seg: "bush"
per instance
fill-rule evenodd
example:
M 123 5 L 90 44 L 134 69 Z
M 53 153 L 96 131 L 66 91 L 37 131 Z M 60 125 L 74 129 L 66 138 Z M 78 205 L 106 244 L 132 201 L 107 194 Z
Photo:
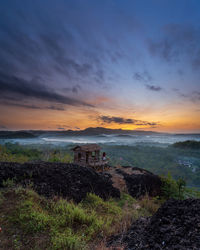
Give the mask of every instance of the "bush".
M 197 198 L 199 198 L 200 196 L 200 192 L 193 188 L 186 187 L 186 181 L 180 177 L 177 181 L 173 179 L 170 173 L 169 172 L 167 177 L 161 177 L 162 181 L 162 197 L 165 199 L 173 198 L 176 199 Z
M 15 186 L 16 184 L 15 185 L 15 180 L 14 179 L 10 179 L 8 178 L 7 180 L 3 180 L 3 184 L 2 182 L 3 187 L 11 188 Z
M 176 182 L 172 177 L 170 173 L 169 172 L 167 177 L 161 177 L 162 183 L 162 194 L 165 199 L 173 198 L 177 199 L 178 197 L 178 187 Z
M 52 248 L 56 250 L 64 249 L 75 250 L 85 249 L 86 244 L 85 246 L 84 242 L 81 237 L 73 233 L 71 229 L 69 228 L 67 228 L 64 232 L 60 233 L 58 232 L 54 232 L 52 235 L 51 241 L 52 243 Z
M 47 227 L 49 224 L 51 218 L 49 216 L 44 210 L 43 211 L 39 205 L 37 205 L 34 201 L 28 200 L 26 200 L 22 202 L 16 211 L 16 213 L 14 213 L 12 218 L 9 219 L 14 222 L 15 222 L 22 228 L 24 232 L 29 233 L 41 232 L 47 229 Z

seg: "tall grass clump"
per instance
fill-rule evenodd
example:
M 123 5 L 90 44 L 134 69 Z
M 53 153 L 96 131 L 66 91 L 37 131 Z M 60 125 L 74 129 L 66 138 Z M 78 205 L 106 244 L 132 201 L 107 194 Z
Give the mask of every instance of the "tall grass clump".
M 64 232 L 56 232 L 58 231 L 53 232 L 51 237 L 52 249 L 58 250 L 61 249 L 75 250 L 76 249 L 86 249 L 86 245 L 83 239 L 78 235 L 73 233 L 73 231 L 69 228 L 66 229 L 62 231 Z
M 60 249 L 67 249 L 74 250 L 87 249 L 92 245 L 97 245 L 101 242 L 105 241 L 111 235 L 124 232 L 131 225 L 132 221 L 148 213 L 143 211 L 148 208 L 142 207 L 136 200 L 127 194 L 122 194 L 120 199 L 113 199 L 111 198 L 106 201 L 94 194 L 89 193 L 83 201 L 78 204 L 61 198 L 53 199 L 47 199 L 39 195 L 30 188 L 16 187 L 6 188 L 0 197 L 0 212 L 1 224 L 2 228 L 6 225 L 5 241 L 9 241 L 4 249 L 15 249 L 17 237 L 17 245 L 24 246 L 26 243 L 26 248 L 37 249 Z M 14 239 L 8 235 L 17 235 Z

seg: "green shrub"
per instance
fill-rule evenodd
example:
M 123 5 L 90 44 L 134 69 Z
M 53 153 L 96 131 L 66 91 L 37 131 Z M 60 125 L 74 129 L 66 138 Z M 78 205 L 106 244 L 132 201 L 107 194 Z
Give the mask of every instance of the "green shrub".
M 85 208 L 94 209 L 99 213 L 97 214 L 117 214 L 119 217 L 121 214 L 121 208 L 118 206 L 116 206 L 116 202 L 110 198 L 109 201 L 105 201 L 97 195 L 90 193 L 88 194 L 87 194 L 86 198 L 82 201 L 81 205 Z
M 56 203 L 55 203 L 53 207 L 53 212 L 54 210 L 55 214 L 58 214 L 58 219 L 61 220 L 64 225 L 74 227 L 72 226 L 81 225 L 85 225 L 89 226 L 96 223 L 97 219 L 97 217 L 94 211 L 90 212 L 92 213 L 87 213 L 87 211 L 77 205 L 74 204 L 66 201 L 66 200 L 61 199 Z
M 175 180 L 172 177 L 170 173 L 169 172 L 167 177 L 163 177 L 161 178 L 162 180 L 162 195 L 167 199 L 172 198 L 176 198 L 177 200 L 178 196 L 178 187 Z
M 0 205 L 3 203 L 4 199 L 3 193 L 0 191 Z
M 51 241 L 52 243 L 52 249 L 59 250 L 61 249 L 76 250 L 84 249 L 85 247 L 84 241 L 83 241 L 81 237 L 73 233 L 71 229 L 69 228 L 68 228 L 63 232 L 62 233 L 54 232 L 52 235 Z
M 118 200 L 118 204 L 121 208 L 125 206 L 123 205 L 129 205 L 127 206 L 132 207 L 134 203 L 135 204 L 137 202 L 136 199 L 135 199 L 130 195 L 126 193 L 121 193 L 121 196 L 119 202 Z
M 4 187 L 11 188 L 15 186 L 16 185 L 14 179 L 12 179 L 8 178 L 8 179 L 4 181 L 3 179 L 3 183 L 2 183 Z
M 40 232 L 45 230 L 49 224 L 51 218 L 50 218 L 48 214 L 44 211 L 34 202 L 30 200 L 25 200 L 27 201 L 24 201 L 18 210 L 18 216 L 17 221 L 22 228 L 27 232 Z
M 169 172 L 167 177 L 161 177 L 162 181 L 162 196 L 166 199 L 172 198 L 177 199 L 183 199 L 191 197 L 195 197 L 193 196 L 195 193 L 194 191 L 193 193 L 191 188 L 191 193 L 190 192 L 190 188 L 186 188 L 186 181 L 180 177 L 177 181 L 173 179 L 170 173 Z M 191 196 L 189 195 L 190 193 L 192 195 Z M 197 191 L 196 194 L 198 194 Z

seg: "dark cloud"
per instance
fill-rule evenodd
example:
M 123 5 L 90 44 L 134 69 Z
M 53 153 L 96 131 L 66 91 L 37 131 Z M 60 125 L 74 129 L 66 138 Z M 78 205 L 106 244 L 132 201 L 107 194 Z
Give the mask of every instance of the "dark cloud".
M 144 121 L 133 119 L 127 119 L 122 117 L 118 117 L 104 116 L 99 116 L 98 119 L 99 120 L 103 122 L 104 123 L 109 123 L 107 124 L 111 123 L 124 124 L 133 124 L 139 126 L 155 126 L 159 124 L 160 123 L 154 122 L 150 122 Z
M 173 44 L 166 38 L 162 38 L 164 39 L 159 42 L 151 41 L 149 41 L 149 49 L 152 55 L 158 55 L 164 59 L 169 62 L 169 61 L 173 59 L 177 54 L 173 49 Z
M 64 130 L 72 128 L 71 127 L 67 125 L 63 124 L 57 124 L 56 127 L 57 125 L 57 129 Z
M 163 90 L 162 87 L 151 84 L 151 83 L 153 79 L 151 75 L 146 71 L 142 72 L 135 72 L 134 76 L 132 77 L 136 80 L 146 85 L 144 86 L 149 90 L 154 91 L 158 91 L 156 92 Z
M 7 129 L 7 127 L 3 125 L 0 124 L 0 129 Z
M 71 92 L 76 94 L 81 90 L 81 86 L 79 85 L 74 85 L 76 86 L 64 88 L 63 90 L 66 91 L 71 91 Z
M 60 106 L 51 105 L 49 106 L 42 107 L 43 109 L 47 109 L 61 111 L 65 111 L 66 109 L 65 108 Z
M 167 24 L 162 30 L 160 39 L 154 40 L 149 40 L 148 43 L 149 50 L 152 55 L 159 56 L 168 62 L 177 62 L 188 61 L 193 68 L 199 69 L 200 63 L 200 28 L 191 25 L 175 24 Z
M 16 97 L 21 98 L 21 100 L 33 99 L 37 99 L 37 100 L 63 104 L 75 106 L 86 106 L 91 107 L 93 106 L 83 101 L 78 100 L 73 98 L 62 95 L 49 88 L 42 83 L 36 80 L 34 81 L 28 81 L 24 79 L 14 76 L 9 76 L 2 73 L 0 73 L 0 90 L 1 94 L 0 99 L 7 99 L 7 97 L 12 98 L 12 95 L 15 99 Z
M 103 83 L 105 80 L 105 74 L 103 70 L 102 69 L 98 69 L 95 74 L 95 80 L 99 83 Z
M 6 11 L 1 16 L 0 49 L 0 69 L 7 73 L 17 72 L 19 76 L 25 73 L 30 75 L 33 79 L 34 75 L 45 77 L 61 76 L 71 81 L 66 83 L 67 87 L 71 87 L 73 81 L 83 84 L 90 79 L 97 83 L 102 83 L 106 79 L 104 68 L 105 56 L 106 52 L 104 47 L 99 42 L 97 46 L 96 37 L 93 37 L 93 32 L 88 33 L 88 29 L 93 29 L 96 27 L 92 23 L 84 24 L 86 21 L 81 12 L 77 19 L 70 12 L 77 8 L 72 5 L 69 9 L 67 3 L 60 3 L 59 7 L 55 10 L 54 2 L 50 1 L 48 8 L 44 8 L 43 4 L 36 3 L 26 7 L 26 2 L 20 11 L 15 11 L 14 5 L 11 10 L 12 14 L 12 18 L 8 15 Z M 55 12 L 55 16 L 51 14 L 51 11 Z M 63 5 L 63 8 L 59 8 Z M 88 13 L 83 14 L 87 15 Z
M 148 84 L 145 85 L 148 90 L 154 91 L 159 92 L 157 91 L 162 91 L 163 89 L 159 86 L 152 85 Z
M 173 88 L 172 91 L 174 92 L 180 97 L 191 102 L 195 103 L 200 101 L 200 92 L 198 91 L 189 92 L 186 94 L 182 92 L 182 90 L 175 88 Z
M 180 89 L 175 88 L 171 89 L 180 97 L 185 98 L 190 98 L 190 96 L 191 95 L 187 94 L 182 93 Z
M 42 105 L 40 106 L 32 104 L 25 103 L 21 103 L 15 102 L 8 100 L 3 100 L 1 101 L 0 99 L 0 104 L 8 106 L 20 107 L 23 108 L 30 109 L 47 110 L 52 110 L 63 111 L 67 110 L 65 108 L 58 105 L 52 105 L 46 106 Z
M 99 119 L 105 123 L 112 123 L 112 122 L 120 124 L 132 124 L 133 122 L 133 120 L 131 119 L 127 119 L 120 117 L 115 117 L 103 116 L 98 117 L 101 118 Z
M 197 91 L 192 93 L 193 94 L 194 100 L 199 101 L 200 101 L 200 91 Z
M 0 68 L 6 72 L 11 69 L 20 73 L 25 71 L 31 74 L 35 74 L 44 76 L 50 76 L 56 73 L 56 74 L 60 75 L 61 74 L 68 79 L 73 80 L 79 78 L 86 78 L 90 77 L 94 75 L 97 80 L 101 81 L 102 79 L 98 72 L 101 71 L 103 72 L 103 69 L 98 69 L 97 73 L 95 68 L 99 68 L 101 66 L 96 64 L 90 57 L 89 61 L 86 57 L 80 61 L 80 57 L 74 54 L 75 44 L 73 50 L 70 50 L 70 46 L 72 46 L 72 40 L 68 41 L 68 36 L 66 39 L 66 34 L 61 36 L 57 35 L 55 31 L 52 34 L 51 32 L 40 35 L 36 33 L 36 38 L 30 38 L 29 34 L 17 29 L 18 30 L 9 29 L 9 38 L 6 40 L 0 40 L 0 46 L 1 57 Z M 70 44 L 68 49 L 65 44 Z
M 135 72 L 133 76 L 134 79 L 138 81 L 144 82 L 148 82 L 152 81 L 152 76 L 146 71 L 142 72 Z
M 65 130 L 65 128 L 60 127 L 56 128 L 60 130 Z

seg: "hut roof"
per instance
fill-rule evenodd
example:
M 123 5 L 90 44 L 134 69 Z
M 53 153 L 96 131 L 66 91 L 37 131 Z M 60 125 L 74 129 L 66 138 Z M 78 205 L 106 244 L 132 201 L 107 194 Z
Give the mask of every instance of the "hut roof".
M 71 149 L 74 151 L 78 150 L 85 151 L 91 151 L 100 150 L 100 146 L 97 144 L 87 144 L 83 145 L 79 145 Z

